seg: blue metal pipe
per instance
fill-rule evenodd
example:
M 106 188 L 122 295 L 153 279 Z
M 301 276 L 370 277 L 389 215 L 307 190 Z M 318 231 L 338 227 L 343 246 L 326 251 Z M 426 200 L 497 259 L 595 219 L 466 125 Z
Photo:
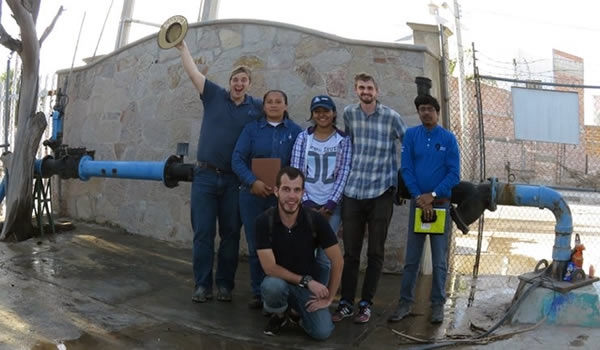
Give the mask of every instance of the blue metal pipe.
M 7 176 L 3 177 L 1 182 L 0 185 L 0 202 L 1 204 L 5 196 L 6 192 L 6 177 Z
M 59 133 L 62 134 L 63 126 L 62 127 L 63 122 L 62 120 L 61 113 L 60 112 L 55 110 L 52 115 L 52 133 L 51 140 L 56 141 L 57 141 L 59 137 Z
M 162 181 L 164 184 L 165 176 L 165 169 L 168 159 L 162 162 L 154 161 L 95 161 L 88 155 L 84 155 L 79 162 L 79 178 L 84 181 L 88 181 L 90 177 L 100 177 L 119 178 L 134 179 Z
M 34 163 L 34 175 L 37 176 L 43 176 L 42 171 L 43 159 L 36 159 Z
M 554 261 L 563 262 L 569 261 L 571 257 L 571 250 L 570 245 L 573 229 L 572 218 L 569 206 L 560 193 L 554 190 L 544 186 L 537 186 L 518 184 L 513 184 L 497 183 L 495 192 L 496 196 L 491 201 L 501 205 L 523 206 L 535 207 L 552 211 L 556 219 L 555 232 L 555 240 L 552 257 Z

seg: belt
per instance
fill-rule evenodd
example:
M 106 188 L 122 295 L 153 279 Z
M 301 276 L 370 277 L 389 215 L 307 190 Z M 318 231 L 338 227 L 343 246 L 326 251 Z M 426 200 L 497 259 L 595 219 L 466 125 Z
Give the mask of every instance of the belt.
M 233 172 L 229 170 L 224 170 L 226 169 L 219 168 L 207 162 L 203 161 L 197 161 L 196 164 L 197 167 L 202 168 L 208 169 L 212 170 L 218 174 L 232 174 Z

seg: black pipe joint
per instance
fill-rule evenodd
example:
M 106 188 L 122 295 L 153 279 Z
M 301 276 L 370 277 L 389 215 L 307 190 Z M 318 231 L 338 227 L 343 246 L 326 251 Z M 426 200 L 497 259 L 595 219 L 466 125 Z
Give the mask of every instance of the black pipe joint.
M 166 187 L 171 188 L 176 187 L 179 181 L 192 182 L 193 180 L 193 176 L 194 164 L 187 163 L 183 163 L 183 156 L 178 156 L 172 155 L 167 159 L 164 171 L 164 183 Z
M 48 178 L 54 175 L 58 175 L 63 179 L 79 178 L 79 164 L 82 157 L 87 155 L 93 158 L 96 151 L 89 151 L 85 148 L 70 148 L 65 145 L 60 145 L 55 153 L 55 156 L 47 156 L 42 159 L 41 169 L 41 174 L 35 174 L 36 176 L 40 176 L 43 178 Z

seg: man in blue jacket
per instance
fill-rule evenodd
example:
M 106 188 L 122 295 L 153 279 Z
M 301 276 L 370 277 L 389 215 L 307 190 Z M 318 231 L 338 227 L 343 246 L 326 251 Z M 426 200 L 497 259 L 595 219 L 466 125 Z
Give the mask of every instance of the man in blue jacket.
M 414 300 L 414 293 L 426 235 L 429 234 L 431 246 L 433 267 L 433 276 L 431 294 L 431 302 L 432 306 L 431 323 L 443 323 L 444 312 L 443 307 L 446 300 L 445 287 L 447 267 L 448 238 L 451 227 L 449 208 L 452 188 L 460 182 L 460 159 L 458 146 L 455 136 L 449 131 L 438 125 L 440 105 L 434 97 L 427 95 L 419 95 L 414 102 L 422 124 L 408 129 L 403 138 L 401 169 L 404 180 L 412 198 L 410 207 L 407 246 L 399 305 L 388 321 L 396 322 L 410 314 Z M 434 229 L 428 230 L 424 228 L 434 227 L 437 220 L 442 229 L 438 231 Z M 421 214 L 416 218 L 417 207 Z

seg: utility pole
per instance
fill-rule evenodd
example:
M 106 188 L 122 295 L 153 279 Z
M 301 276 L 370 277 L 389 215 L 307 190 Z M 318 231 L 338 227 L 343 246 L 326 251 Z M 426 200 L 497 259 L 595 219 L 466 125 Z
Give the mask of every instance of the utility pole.
M 218 14 L 219 0 L 202 0 L 201 9 L 201 10 L 198 17 L 198 22 L 202 22 L 204 21 L 217 19 Z
M 128 43 L 129 34 L 131 26 L 133 11 L 135 0 L 124 0 L 123 5 L 117 38 L 115 46 L 115 50 L 117 50 Z
M 459 98 L 459 102 L 460 122 L 463 136 L 465 132 L 465 130 L 469 128 L 465 126 L 464 107 L 464 64 L 464 57 L 463 59 L 464 52 L 462 44 L 461 26 L 460 22 L 461 12 L 460 6 L 458 0 L 454 0 L 454 13 L 456 31 L 457 45 L 457 56 L 459 72 L 458 77 Z

